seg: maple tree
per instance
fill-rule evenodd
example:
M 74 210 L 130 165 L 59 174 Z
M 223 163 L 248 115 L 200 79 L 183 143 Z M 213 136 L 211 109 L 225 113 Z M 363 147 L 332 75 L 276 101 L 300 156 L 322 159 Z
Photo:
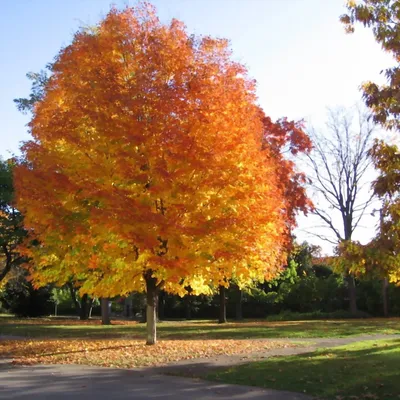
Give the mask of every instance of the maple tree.
M 265 156 L 269 158 L 273 163 L 279 167 L 276 171 L 281 191 L 284 195 L 285 205 L 284 209 L 286 222 L 289 233 L 296 223 L 295 219 L 297 211 L 302 211 L 306 213 L 313 208 L 313 204 L 307 196 L 304 185 L 306 181 L 305 173 L 297 171 L 294 158 L 299 153 L 309 153 L 313 147 L 310 138 L 305 134 L 303 121 L 290 121 L 286 118 L 282 118 L 274 122 L 260 109 L 260 116 L 263 124 L 263 128 L 261 146 L 261 151 L 265 151 Z M 224 284 L 218 286 L 220 311 L 219 309 L 219 323 L 223 323 L 227 322 L 226 315 L 226 295 L 225 290 L 228 283 L 226 279 Z M 241 289 L 245 286 L 253 286 L 255 282 L 250 278 L 244 280 L 237 276 L 234 285 L 238 288 L 239 300 L 241 297 Z M 240 299 L 238 305 L 238 310 L 240 310 Z M 292 157 L 286 157 L 287 152 Z M 292 247 L 292 242 L 288 244 Z
M 375 121 L 381 123 L 386 127 L 399 129 L 400 125 L 398 117 L 400 116 L 400 70 L 398 64 L 400 61 L 400 2 L 397 0 L 364 0 L 360 1 L 348 0 L 347 3 L 348 14 L 344 14 L 339 18 L 345 26 L 347 33 L 354 33 L 356 23 L 360 23 L 365 27 L 372 28 L 373 35 L 384 51 L 392 55 L 397 65 L 384 71 L 388 82 L 382 86 L 372 82 L 367 82 L 362 85 L 363 89 L 363 95 L 367 105 L 371 108 Z
M 266 130 L 266 120 L 256 103 L 255 84 L 243 66 L 232 61 L 227 40 L 189 36 L 183 24 L 175 19 L 168 25 L 161 24 L 152 5 L 141 3 L 137 8 L 113 9 L 94 29 L 77 31 L 71 44 L 60 51 L 39 96 L 34 97 L 30 126 L 33 139 L 22 146 L 23 160 L 15 171 L 18 205 L 26 216 L 26 224 L 40 240 L 41 246 L 24 249 L 36 263 L 30 272 L 37 286 L 50 282 L 62 285 L 72 278 L 80 284 L 80 293 L 105 298 L 138 290 L 147 292 L 147 344 L 156 343 L 156 303 L 160 288 L 183 295 L 191 288 L 193 294 L 209 292 L 211 287 L 226 286 L 233 276 L 241 281 L 269 279 L 278 273 L 284 261 L 295 213 L 299 209 L 306 211 L 309 205 L 302 186 L 304 176 L 295 172 L 293 162 L 285 159 L 279 151 L 288 142 L 292 153 L 309 149 L 310 143 L 298 125 L 284 120 L 274 125 L 274 132 Z
M 369 253 L 369 265 L 384 275 L 383 288 L 385 301 L 385 289 L 387 285 L 387 274 L 395 281 L 398 279 L 398 267 L 396 242 L 397 226 L 396 210 L 399 206 L 398 201 L 394 199 L 396 177 L 396 147 L 390 146 L 382 142 L 377 142 L 371 150 L 375 165 L 382 173 L 374 185 L 374 191 L 383 201 L 381 213 L 379 233 L 375 239 L 364 248 L 359 243 L 354 245 L 344 244 L 345 247 L 350 247 L 351 251 L 346 250 L 345 253 L 350 253 L 350 257 L 357 254 L 355 264 L 365 272 L 365 252 Z M 355 29 L 355 24 L 360 23 L 365 27 L 371 28 L 376 41 L 381 45 L 383 50 L 392 55 L 398 65 L 400 59 L 400 18 L 400 2 L 396 0 L 366 0 L 360 1 L 348 0 L 347 5 L 348 13 L 340 17 L 341 22 L 345 25 L 347 33 L 353 33 Z M 371 82 L 362 83 L 363 96 L 367 105 L 372 111 L 375 121 L 388 129 L 399 129 L 400 105 L 399 101 L 400 85 L 400 72 L 397 65 L 385 70 L 386 84 L 381 85 Z M 388 309 L 385 305 L 385 315 Z
M 400 249 L 399 245 L 400 231 L 400 219 L 399 215 L 400 203 L 400 153 L 397 146 L 388 144 L 383 141 L 376 141 L 370 152 L 375 166 L 379 172 L 377 179 L 373 183 L 374 192 L 379 196 L 382 201 L 382 207 L 380 211 L 380 220 L 378 234 L 374 241 L 379 251 L 381 260 L 379 261 L 380 269 L 389 280 L 396 283 L 400 283 Z

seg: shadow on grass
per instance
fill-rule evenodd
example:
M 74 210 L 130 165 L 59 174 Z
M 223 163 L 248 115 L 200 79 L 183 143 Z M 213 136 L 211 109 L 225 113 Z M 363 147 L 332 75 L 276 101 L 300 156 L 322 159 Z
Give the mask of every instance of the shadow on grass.
M 400 376 L 399 372 L 400 360 L 400 338 L 395 340 L 374 342 L 362 342 L 338 348 L 319 351 L 302 355 L 274 358 L 264 361 L 240 366 L 204 375 L 206 378 L 227 383 L 244 384 L 282 390 L 287 390 L 320 396 L 325 399 L 377 399 L 393 400 L 399 398 L 400 390 Z
M 370 320 L 345 320 L 268 322 L 264 321 L 246 321 L 238 323 L 219 324 L 208 321 L 159 322 L 158 327 L 159 338 L 172 340 L 177 339 L 199 339 L 203 340 L 224 339 L 250 339 L 273 338 L 327 338 L 374 334 L 394 334 L 400 332 L 400 319 L 374 319 Z M 48 319 L 26 320 L 0 317 L 0 335 L 9 335 L 33 338 L 110 339 L 118 338 L 143 339 L 145 332 L 145 325 L 133 322 L 117 322 L 109 326 L 103 326 L 97 321 L 92 321 L 82 324 L 75 320 L 54 320 Z

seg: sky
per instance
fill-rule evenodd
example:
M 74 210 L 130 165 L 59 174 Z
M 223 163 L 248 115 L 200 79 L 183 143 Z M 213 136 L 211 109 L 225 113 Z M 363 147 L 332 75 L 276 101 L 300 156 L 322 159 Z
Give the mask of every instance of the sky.
M 285 116 L 291 119 L 303 119 L 317 128 L 325 124 L 327 107 L 351 106 L 361 99 L 360 88 L 361 83 L 368 80 L 383 82 L 380 72 L 393 63 L 390 57 L 382 51 L 369 30 L 358 26 L 354 35 L 346 35 L 338 17 L 346 11 L 344 0 L 152 0 L 163 23 L 175 18 L 182 20 L 190 33 L 222 37 L 230 40 L 234 58 L 247 66 L 250 75 L 257 80 L 259 101 L 266 113 L 274 119 Z M 111 5 L 119 7 L 137 4 L 134 0 L 113 1 L 105 0 L 0 0 L 1 9 L 0 38 L 0 118 L 2 125 L 0 132 L 0 156 L 6 158 L 19 153 L 20 142 L 29 139 L 26 124 L 30 119 L 17 111 L 12 99 L 29 95 L 30 83 L 25 77 L 28 71 L 38 72 L 51 62 L 62 46 L 69 44 L 75 31 L 81 26 L 96 24 L 107 13 Z M 370 221 L 358 234 L 361 241 L 366 241 L 373 231 L 374 222 Z M 331 247 L 303 235 L 300 229 L 298 237 L 321 245 L 327 253 Z M 298 226 L 313 225 L 314 221 L 301 218 Z

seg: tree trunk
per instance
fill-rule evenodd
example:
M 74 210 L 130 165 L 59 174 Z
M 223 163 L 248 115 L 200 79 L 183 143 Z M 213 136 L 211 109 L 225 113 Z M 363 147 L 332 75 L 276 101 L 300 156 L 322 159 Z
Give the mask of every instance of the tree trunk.
M 4 244 L 2 245 L 4 256 L 5 254 L 5 265 L 0 273 L 0 282 L 4 279 L 11 269 L 12 265 L 12 256 L 10 251 L 8 250 L 7 245 L 8 244 Z
M 100 301 L 101 305 L 101 309 L 102 325 L 110 325 L 111 323 L 109 309 L 108 305 L 109 301 L 109 299 L 107 298 L 101 298 Z
M 89 316 L 89 312 L 88 295 L 86 294 L 85 293 L 82 297 L 81 301 L 80 314 L 80 320 L 87 320 Z
M 94 300 L 96 299 L 93 298 L 89 299 L 88 310 L 89 310 L 88 313 L 88 319 L 91 319 L 92 315 L 93 306 L 94 302 Z
M 147 305 L 142 309 L 141 314 L 140 323 L 146 323 L 147 321 Z
M 147 302 L 146 311 L 146 315 L 147 327 L 146 325 L 147 333 L 147 338 L 146 345 L 152 345 L 156 344 L 157 339 L 156 334 L 156 329 L 157 317 L 156 308 L 158 300 L 158 293 L 157 282 L 156 278 L 150 277 L 146 277 L 146 296 Z
M 383 308 L 383 313 L 385 317 L 388 317 L 389 313 L 388 306 L 388 279 L 386 278 L 384 278 L 382 282 L 382 290 Z
M 77 299 L 76 296 L 76 291 L 71 282 L 68 282 L 67 285 L 68 288 L 70 293 L 71 299 L 72 300 L 76 310 L 77 315 L 80 315 L 81 309 L 80 304 Z
M 191 295 L 189 294 L 187 295 L 186 295 L 184 299 L 185 305 L 185 318 L 186 320 L 190 320 L 192 319 L 191 312 Z
M 124 307 L 123 314 L 126 318 L 130 318 L 131 314 L 131 302 L 130 297 L 126 298 L 125 297 L 124 303 Z
M 158 310 L 158 319 L 160 320 L 164 320 L 165 318 L 165 293 L 166 292 L 162 291 L 159 293 Z
M 227 322 L 226 315 L 226 305 L 225 290 L 226 290 L 224 286 L 220 285 L 219 288 L 219 323 L 225 323 Z
M 236 320 L 242 320 L 243 318 L 242 305 L 242 301 L 243 295 L 242 290 L 238 287 L 237 286 L 237 290 L 236 309 Z
M 356 291 L 354 276 L 350 274 L 346 277 L 346 279 L 348 284 L 349 304 L 349 309 L 351 313 L 351 314 L 355 315 L 357 312 Z

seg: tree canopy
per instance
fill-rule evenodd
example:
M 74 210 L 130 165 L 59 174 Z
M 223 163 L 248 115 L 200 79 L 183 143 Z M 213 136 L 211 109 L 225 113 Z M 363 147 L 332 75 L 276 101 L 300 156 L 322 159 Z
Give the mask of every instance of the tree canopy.
M 381 45 L 383 50 L 394 56 L 394 59 L 397 64 L 393 67 L 385 70 L 385 75 L 387 79 L 387 83 L 382 86 L 372 82 L 367 82 L 363 84 L 363 93 L 366 103 L 372 110 L 375 120 L 388 128 L 400 128 L 399 118 L 400 114 L 400 104 L 399 100 L 400 86 L 400 70 L 398 64 L 400 60 L 400 45 L 399 41 L 400 33 L 400 2 L 397 0 L 364 0 L 360 1 L 348 0 L 347 3 L 348 14 L 342 15 L 340 19 L 345 26 L 348 33 L 353 33 L 355 29 L 355 24 L 360 23 L 365 27 L 371 28 L 376 41 Z
M 23 218 L 21 214 L 15 207 L 15 200 L 13 180 L 13 172 L 14 164 L 13 160 L 7 160 L 5 161 L 0 159 L 0 258 L 1 262 L 0 267 L 0 283 L 6 278 L 11 271 L 17 267 L 24 261 L 24 257 L 19 253 L 19 246 L 26 235 L 26 232 L 23 225 Z
M 184 295 L 187 286 L 200 293 L 213 285 L 225 284 L 232 277 L 242 280 L 271 278 L 279 271 L 284 262 L 295 212 L 310 207 L 302 186 L 304 176 L 295 172 L 293 161 L 285 160 L 280 150 L 288 144 L 293 154 L 310 149 L 310 142 L 298 123 L 282 120 L 272 124 L 256 103 L 255 84 L 243 66 L 232 60 L 227 40 L 188 35 L 183 24 L 175 19 L 168 26 L 160 23 L 153 7 L 143 4 L 135 8 L 113 9 L 94 29 L 77 31 L 71 44 L 60 51 L 38 96 L 33 97 L 33 116 L 29 125 L 33 139 L 22 146 L 23 157 L 15 172 L 19 206 L 26 216 L 26 223 L 42 243 L 28 252 L 37 262 L 31 274 L 38 285 L 51 281 L 61 284 L 72 276 L 81 282 L 81 292 L 105 298 L 142 289 L 155 294 L 160 287 Z

